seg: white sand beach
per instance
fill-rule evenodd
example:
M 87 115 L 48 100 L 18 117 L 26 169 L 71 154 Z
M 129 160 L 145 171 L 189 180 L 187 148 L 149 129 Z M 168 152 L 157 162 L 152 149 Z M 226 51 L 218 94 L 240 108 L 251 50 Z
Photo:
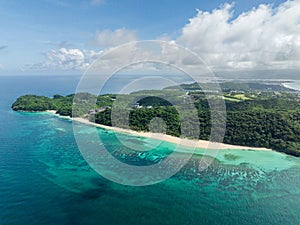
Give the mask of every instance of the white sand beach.
M 182 145 L 183 146 L 200 148 L 207 149 L 217 149 L 221 150 L 228 149 L 233 149 L 238 150 L 236 149 L 245 150 L 250 150 L 269 151 L 273 151 L 270 149 L 264 148 L 260 148 L 244 146 L 232 145 L 221 143 L 216 143 L 205 140 L 192 140 L 184 138 L 175 137 L 170 135 L 158 133 L 144 132 L 139 132 L 128 129 L 125 129 L 117 127 L 112 127 L 95 123 L 91 122 L 88 120 L 83 118 L 77 117 L 73 118 L 69 117 L 60 116 L 53 110 L 47 110 L 48 113 L 55 114 L 61 117 L 70 119 L 74 121 L 101 128 L 109 130 L 112 130 L 116 132 L 125 133 L 132 135 L 155 139 Z

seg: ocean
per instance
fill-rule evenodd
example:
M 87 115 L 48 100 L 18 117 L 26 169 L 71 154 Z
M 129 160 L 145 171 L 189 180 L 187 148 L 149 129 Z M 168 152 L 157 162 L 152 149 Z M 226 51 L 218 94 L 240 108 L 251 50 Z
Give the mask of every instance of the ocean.
M 293 81 L 289 83 L 284 83 L 283 85 L 288 88 L 296 90 L 298 90 L 299 92 L 300 88 L 300 80 L 296 80 L 294 81 Z
M 89 166 L 81 155 L 75 140 L 71 121 L 46 113 L 24 113 L 12 111 L 10 107 L 18 96 L 29 93 L 50 96 L 54 94 L 72 94 L 75 90 L 79 77 L 65 76 L 26 76 L 20 77 L 0 77 L 0 225 L 13 224 L 82 224 L 86 225 L 93 224 L 109 225 L 162 224 L 176 225 L 225 224 L 269 224 L 300 224 L 300 159 L 273 151 L 221 150 L 212 164 L 204 171 L 198 170 L 201 154 L 195 154 L 179 172 L 165 181 L 150 186 L 127 186 L 115 183 L 102 177 Z M 121 143 L 116 142 L 113 134 L 102 129 L 97 129 L 98 134 L 110 144 L 111 151 L 119 160 L 139 166 L 153 164 L 167 156 L 174 148 L 174 144 L 164 142 L 148 153 L 127 158 L 120 157 L 118 150 L 122 148 Z M 122 134 L 124 138 L 140 145 L 149 146 L 155 140 Z M 86 132 L 90 132 L 91 127 L 82 124 L 82 129 Z

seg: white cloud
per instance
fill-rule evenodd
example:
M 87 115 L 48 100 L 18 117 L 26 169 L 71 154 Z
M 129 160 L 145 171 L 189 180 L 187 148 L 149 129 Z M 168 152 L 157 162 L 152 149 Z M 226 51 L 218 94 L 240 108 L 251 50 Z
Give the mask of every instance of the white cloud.
M 66 42 L 50 43 L 59 47 L 61 47 L 57 50 L 51 50 L 45 53 L 46 60 L 44 62 L 28 65 L 25 66 L 25 70 L 74 70 L 84 70 L 88 68 L 90 64 L 94 61 L 101 52 L 90 51 L 86 50 L 82 50 L 75 48 L 68 48 L 70 45 Z M 92 46 L 103 47 L 108 51 L 110 47 L 137 40 L 136 36 L 134 31 L 129 30 L 122 28 L 114 31 L 106 30 L 97 33 L 95 38 L 91 42 Z M 107 67 L 110 67 L 109 62 L 107 62 Z M 123 53 L 128 55 L 128 52 Z M 126 59 L 126 56 L 123 57 Z
M 73 70 L 71 69 L 80 70 L 86 68 L 88 65 L 86 61 L 85 60 L 85 56 L 83 52 L 81 50 L 77 49 L 71 49 L 61 48 L 58 50 L 53 50 L 49 52 L 46 53 L 47 63 L 49 66 L 60 69 Z
M 132 42 L 137 40 L 136 34 L 135 31 L 126 29 L 125 28 L 121 28 L 113 31 L 109 30 L 98 31 L 96 34 L 95 38 L 89 42 L 94 46 L 101 47 L 108 47 L 115 46 L 129 42 Z
M 0 65 L 0 70 L 3 70 L 4 68 L 4 67 L 1 63 Z
M 28 69 L 33 70 L 70 70 L 68 71 L 77 70 L 83 70 L 87 69 L 90 64 L 95 60 L 100 53 L 90 50 L 82 50 L 74 48 L 70 49 L 65 48 L 61 48 L 57 50 L 52 50 L 45 53 L 46 60 L 43 62 L 30 65 L 26 65 L 25 71 L 26 70 Z
M 192 50 L 202 57 L 207 63 L 211 67 L 216 70 L 235 69 L 245 70 L 246 69 L 258 69 L 262 70 L 267 69 L 291 69 L 300 68 L 300 0 L 294 0 L 285 2 L 275 8 L 271 5 L 262 4 L 256 8 L 241 14 L 234 18 L 233 17 L 234 4 L 224 4 L 219 8 L 209 12 L 202 11 L 198 10 L 196 15 L 182 28 L 180 36 L 175 40 L 171 40 L 167 33 L 161 36 L 157 39 L 165 41 L 171 44 L 180 44 Z M 101 64 L 101 68 L 111 68 L 112 64 L 120 62 L 124 64 L 131 61 L 129 58 L 138 60 L 141 55 L 146 59 L 151 59 L 153 55 L 159 54 L 164 57 L 162 61 L 178 65 L 182 64 L 192 68 L 197 62 L 186 53 L 178 52 L 181 50 L 176 46 L 162 44 L 160 53 L 150 47 L 139 48 L 139 45 L 132 45 L 124 46 L 114 53 L 109 54 L 102 58 Z M 66 70 L 82 70 L 86 69 L 99 53 L 91 51 L 82 50 L 61 45 L 58 50 L 52 50 L 46 53 L 46 61 L 38 64 L 32 65 L 32 68 L 42 68 Z M 112 47 L 129 42 L 138 41 L 135 31 L 123 28 L 113 30 L 105 30 L 97 32 L 95 36 L 90 42 L 93 46 L 102 48 L 109 51 Z M 188 55 L 181 56 L 180 53 Z
M 263 69 L 274 68 L 280 69 L 291 68 L 300 68 L 300 0 L 294 1 L 288 1 L 275 8 L 270 5 L 262 5 L 247 12 L 240 14 L 237 18 L 233 19 L 233 4 L 226 4 L 210 12 L 206 12 L 198 10 L 197 15 L 189 20 L 189 23 L 185 25 L 182 29 L 181 35 L 176 40 L 177 43 L 187 47 L 199 54 L 208 64 L 214 68 L 252 69 L 255 68 Z

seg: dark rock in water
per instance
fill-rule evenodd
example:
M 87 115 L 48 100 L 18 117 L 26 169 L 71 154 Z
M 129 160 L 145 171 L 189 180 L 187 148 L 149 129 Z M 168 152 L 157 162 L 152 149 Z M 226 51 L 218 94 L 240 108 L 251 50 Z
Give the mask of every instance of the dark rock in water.
M 103 179 L 102 179 L 94 177 L 90 179 L 91 184 L 92 184 L 97 187 L 86 190 L 80 193 L 80 196 L 85 199 L 95 199 L 99 198 L 105 194 L 108 190 L 108 184 L 104 182 L 106 181 Z
M 93 184 L 99 187 L 103 187 L 102 188 L 106 186 L 107 184 L 106 185 L 105 180 L 98 178 L 91 178 L 90 180 L 92 184 Z
M 92 189 L 81 193 L 80 196 L 85 199 L 95 199 L 99 198 L 104 194 L 105 190 L 98 188 L 100 189 Z

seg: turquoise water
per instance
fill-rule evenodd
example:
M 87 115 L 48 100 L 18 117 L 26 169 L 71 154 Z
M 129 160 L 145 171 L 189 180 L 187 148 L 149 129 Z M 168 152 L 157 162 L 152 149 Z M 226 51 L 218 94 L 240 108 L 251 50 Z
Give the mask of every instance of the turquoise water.
M 51 78 L 38 80 L 39 86 L 33 85 L 33 77 L 25 79 L 19 78 L 0 78 L 0 220 L 0 224 L 129 224 L 230 224 L 300 224 L 300 159 L 275 152 L 230 150 L 220 151 L 217 157 L 209 168 L 203 171 L 198 170 L 203 151 L 199 149 L 186 166 L 178 173 L 169 179 L 155 185 L 140 187 L 125 186 L 106 180 L 91 169 L 80 154 L 73 134 L 71 121 L 44 113 L 18 113 L 10 110 L 10 105 L 18 95 L 26 93 L 36 93 L 48 95 L 55 93 L 67 94 L 73 92 L 76 82 L 66 84 L 67 78 Z M 174 148 L 174 144 L 163 142 L 154 151 L 138 154 L 133 151 L 129 152 L 116 141 L 112 132 L 98 129 L 99 136 L 103 139 L 111 153 L 120 160 L 135 165 L 143 165 L 154 164 L 165 158 Z M 124 135 L 121 136 L 128 141 L 147 148 L 157 141 L 153 140 Z M 83 132 L 89 132 L 93 128 L 82 125 Z

